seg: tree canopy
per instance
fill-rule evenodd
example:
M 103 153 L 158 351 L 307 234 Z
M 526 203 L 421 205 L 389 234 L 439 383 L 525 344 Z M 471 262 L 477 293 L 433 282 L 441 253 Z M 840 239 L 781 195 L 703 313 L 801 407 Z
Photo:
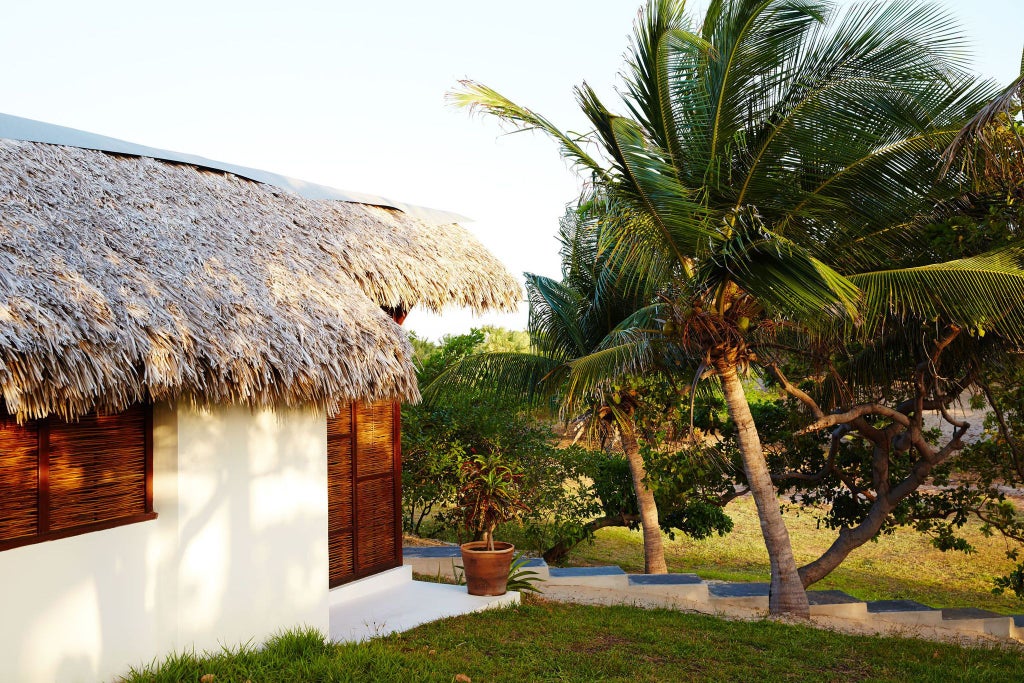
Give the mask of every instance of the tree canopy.
M 689 18 L 680 0 L 649 0 L 638 18 L 628 54 L 619 113 L 615 113 L 584 83 L 574 94 L 592 129 L 584 134 L 564 133 L 547 119 L 479 83 L 465 81 L 451 101 L 498 117 L 516 128 L 546 132 L 581 173 L 586 184 L 578 203 L 594 229 L 597 251 L 616 272 L 610 280 L 630 291 L 655 290 L 636 310 L 657 315 L 624 319 L 601 349 L 569 363 L 568 393 L 586 393 L 616 374 L 651 369 L 669 357 L 722 385 L 772 561 L 771 610 L 808 614 L 802 578 L 798 575 L 761 445 L 738 375 L 752 367 L 774 375 L 804 403 L 817 429 L 845 425 L 867 439 L 872 414 L 894 421 L 876 445 L 888 457 L 898 436 L 927 468 L 959 448 L 957 440 L 936 451 L 922 437 L 923 411 L 949 405 L 952 388 L 971 381 L 970 373 L 950 383 L 936 370 L 940 361 L 972 366 L 987 354 L 1024 343 L 1024 248 L 1004 243 L 990 251 L 947 260 L 931 252 L 928 226 L 958 212 L 974 189 L 971 164 L 948 164 L 944 153 L 1000 90 L 965 70 L 962 33 L 950 15 L 931 3 L 901 0 L 836 9 L 832 3 L 813 0 L 714 0 L 699 24 Z M 795 357 L 817 381 L 812 396 L 789 383 L 778 369 Z M 891 407 L 862 399 L 910 386 L 912 398 Z M 843 408 L 867 422 L 855 426 L 824 415 Z M 884 490 L 880 516 L 890 514 L 893 491 Z

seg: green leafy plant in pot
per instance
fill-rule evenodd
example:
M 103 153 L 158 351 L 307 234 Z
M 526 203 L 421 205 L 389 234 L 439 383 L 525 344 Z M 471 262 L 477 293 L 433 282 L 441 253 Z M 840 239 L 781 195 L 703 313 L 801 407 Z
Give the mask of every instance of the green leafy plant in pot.
M 515 549 L 512 543 L 494 541 L 493 534 L 498 525 L 516 518 L 528 510 L 522 500 L 521 491 L 522 474 L 516 471 L 502 459 L 499 448 L 490 453 L 474 455 L 462 463 L 460 471 L 460 486 L 458 492 L 458 504 L 466 529 L 479 539 L 460 545 L 468 593 L 474 595 L 503 595 L 506 591 L 509 572 Z

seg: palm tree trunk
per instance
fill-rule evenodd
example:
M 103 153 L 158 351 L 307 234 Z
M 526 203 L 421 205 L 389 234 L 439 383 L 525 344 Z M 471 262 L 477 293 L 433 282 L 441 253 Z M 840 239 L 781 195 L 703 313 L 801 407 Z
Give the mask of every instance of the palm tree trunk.
M 641 519 L 644 543 L 645 574 L 664 574 L 668 572 L 665 559 L 657 508 L 653 494 L 645 484 L 646 472 L 633 425 L 620 426 L 620 436 L 625 454 L 630 470 Z
M 771 581 L 769 597 L 769 613 L 774 614 L 788 614 L 806 618 L 810 617 L 808 599 L 796 566 L 789 535 L 781 514 L 779 503 L 764 456 L 758 433 L 741 383 L 734 366 L 727 366 L 719 371 L 730 416 L 736 426 L 738 443 L 749 487 L 755 500 L 762 532 L 769 556 L 771 569 Z

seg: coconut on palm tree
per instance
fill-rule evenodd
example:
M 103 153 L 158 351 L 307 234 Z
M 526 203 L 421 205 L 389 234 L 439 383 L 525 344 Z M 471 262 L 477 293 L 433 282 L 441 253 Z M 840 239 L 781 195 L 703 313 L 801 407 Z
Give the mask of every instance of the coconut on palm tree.
M 966 192 L 965 177 L 958 170 L 940 175 L 943 151 L 996 90 L 965 71 L 962 35 L 948 14 L 932 4 L 906 0 L 859 4 L 840 12 L 829 2 L 810 0 L 713 0 L 699 26 L 686 17 L 682 0 L 649 0 L 638 19 L 628 59 L 621 114 L 613 114 L 588 85 L 576 89 L 576 98 L 593 130 L 582 137 L 564 133 L 543 117 L 474 82 L 464 82 L 451 101 L 495 115 L 521 129 L 537 129 L 553 137 L 586 180 L 584 202 L 598 195 L 605 204 L 600 246 L 621 268 L 620 281 L 657 282 L 659 291 L 672 293 L 658 337 L 701 367 L 698 376 L 716 378 L 726 399 L 771 562 L 770 612 L 808 615 L 807 599 L 740 376 L 760 363 L 765 340 L 786 329 L 811 344 L 872 338 L 885 325 L 924 320 L 989 331 L 1019 343 L 1023 326 L 1021 252 L 1013 249 L 947 263 L 928 263 L 920 229 L 945 202 Z M 603 348 L 601 359 L 577 361 L 570 385 L 580 392 L 610 371 L 599 364 L 636 368 L 636 352 L 648 353 L 651 334 L 619 330 L 620 345 Z

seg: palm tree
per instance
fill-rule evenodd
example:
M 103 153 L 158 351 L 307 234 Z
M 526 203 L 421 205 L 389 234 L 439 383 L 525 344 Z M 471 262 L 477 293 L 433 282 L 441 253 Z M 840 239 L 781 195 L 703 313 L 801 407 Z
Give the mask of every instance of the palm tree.
M 770 612 L 807 616 L 810 609 L 740 377 L 779 330 L 795 330 L 806 340 L 866 338 L 894 320 L 923 319 L 986 329 L 1020 342 L 1024 308 L 1016 294 L 1022 283 L 1020 252 L 1008 251 L 950 263 L 921 263 L 921 226 L 947 199 L 964 193 L 965 178 L 958 171 L 939 176 L 942 152 L 994 91 L 964 71 L 960 35 L 949 15 L 932 5 L 904 0 L 857 5 L 840 14 L 827 2 L 812 0 L 713 0 L 699 28 L 686 17 L 683 0 L 649 0 L 637 21 L 625 75 L 624 116 L 613 115 L 586 84 L 576 89 L 576 97 L 593 130 L 585 135 L 566 134 L 543 117 L 483 85 L 467 81 L 450 97 L 455 104 L 479 109 L 523 129 L 539 130 L 553 137 L 587 181 L 584 194 L 598 193 L 608 201 L 601 246 L 624 268 L 620 278 L 659 282 L 661 290 L 675 292 L 658 335 L 701 366 L 699 377 L 718 377 L 735 427 L 746 476 L 755 501 L 771 565 Z M 630 351 L 643 348 L 639 332 L 603 356 L 609 362 L 633 362 Z
M 561 280 L 526 273 L 530 315 L 529 332 L 533 349 L 531 353 L 490 352 L 471 356 L 449 366 L 423 392 L 428 400 L 458 394 L 467 386 L 477 393 L 488 390 L 520 399 L 558 401 L 562 413 L 572 417 L 586 411 L 591 426 L 612 427 L 618 434 L 632 479 L 643 531 L 645 574 L 668 573 L 655 497 L 646 483 L 646 471 L 640 448 L 636 414 L 638 407 L 628 392 L 619 392 L 618 401 L 608 400 L 608 391 L 588 375 L 586 384 L 595 390 L 585 396 L 574 390 L 582 375 L 605 359 L 604 348 L 614 349 L 617 330 L 624 324 L 627 329 L 654 314 L 658 307 L 646 305 L 653 294 L 648 286 L 633 286 L 627 294 L 613 281 L 615 271 L 599 252 L 593 222 L 587 219 L 588 208 L 570 209 L 559 224 L 563 273 Z M 598 210 L 592 203 L 589 212 Z

